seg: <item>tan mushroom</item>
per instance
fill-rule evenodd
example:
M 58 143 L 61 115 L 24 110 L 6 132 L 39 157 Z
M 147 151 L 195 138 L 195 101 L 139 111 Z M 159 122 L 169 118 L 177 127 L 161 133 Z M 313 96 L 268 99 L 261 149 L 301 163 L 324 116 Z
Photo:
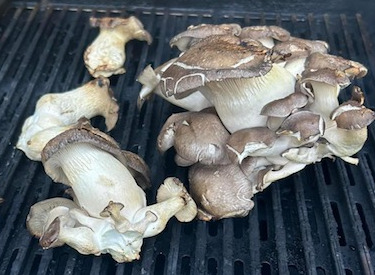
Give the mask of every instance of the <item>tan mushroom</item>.
M 84 61 L 87 68 L 91 75 L 96 78 L 100 76 L 109 77 L 113 75 L 126 73 L 123 67 L 126 58 L 125 53 L 125 44 L 131 40 L 135 39 L 145 41 L 150 45 L 152 41 L 152 37 L 144 28 L 141 22 L 135 16 L 131 16 L 128 18 L 112 18 L 108 17 L 100 18 L 90 18 L 90 22 L 91 26 L 100 28 L 99 34 L 87 49 L 84 54 Z
M 243 27 L 241 31 L 240 38 L 243 40 L 247 39 L 251 39 L 256 40 L 262 43 L 265 47 L 272 48 L 275 46 L 274 40 L 281 41 L 288 41 L 290 38 L 290 33 L 286 30 L 280 27 L 276 26 L 251 26 L 247 27 Z

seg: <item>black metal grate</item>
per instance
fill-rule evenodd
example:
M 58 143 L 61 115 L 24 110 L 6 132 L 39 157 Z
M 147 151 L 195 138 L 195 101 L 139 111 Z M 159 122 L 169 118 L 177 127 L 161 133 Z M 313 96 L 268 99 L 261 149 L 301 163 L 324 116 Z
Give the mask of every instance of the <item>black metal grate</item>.
M 46 176 L 40 163 L 30 161 L 21 152 L 14 149 L 23 121 L 33 113 L 37 99 L 47 92 L 62 92 L 77 87 L 91 79 L 82 62 L 82 53 L 97 34 L 97 29 L 91 29 L 88 24 L 89 16 L 124 16 L 132 13 L 139 17 L 155 39 L 151 46 L 134 40 L 127 45 L 127 74 L 110 79 L 121 108 L 119 122 L 111 134 L 125 148 L 141 155 L 152 168 L 152 177 L 155 187 L 148 193 L 149 203 L 154 202 L 156 188 L 166 176 L 176 175 L 186 182 L 186 169 L 175 166 L 172 151 L 163 156 L 159 155 L 154 146 L 157 134 L 163 123 L 172 112 L 181 111 L 156 97 L 145 105 L 142 111 L 138 112 L 135 104 L 140 85 L 133 80 L 148 63 L 156 66 L 178 54 L 168 47 L 169 38 L 192 24 L 234 22 L 242 25 L 275 24 L 283 26 L 296 36 L 329 41 L 331 52 L 364 63 L 370 70 L 368 76 L 358 82 L 366 94 L 367 106 L 375 109 L 375 48 L 370 36 L 372 30 L 360 14 L 346 15 L 255 13 L 202 11 L 142 8 L 96 10 L 91 8 L 51 5 L 30 5 L 14 2 L 4 9 L 0 19 L 0 195 L 6 201 L 0 205 L 0 274 L 258 274 L 374 274 L 375 264 L 375 148 L 375 125 L 370 126 L 368 142 L 358 156 L 361 163 L 357 166 L 348 165 L 339 160 L 328 160 L 309 166 L 301 172 L 277 183 L 255 197 L 256 206 L 248 217 L 207 223 L 196 221 L 185 225 L 171 219 L 165 231 L 156 237 L 146 239 L 142 249 L 141 261 L 117 265 L 107 254 L 99 257 L 81 255 L 67 246 L 43 251 L 35 238 L 31 237 L 25 227 L 25 219 L 31 205 L 43 199 L 63 195 L 65 187 L 54 183 Z M 103 129 L 103 120 L 95 119 L 94 124 Z M 349 92 L 343 92 L 342 99 L 349 98 Z

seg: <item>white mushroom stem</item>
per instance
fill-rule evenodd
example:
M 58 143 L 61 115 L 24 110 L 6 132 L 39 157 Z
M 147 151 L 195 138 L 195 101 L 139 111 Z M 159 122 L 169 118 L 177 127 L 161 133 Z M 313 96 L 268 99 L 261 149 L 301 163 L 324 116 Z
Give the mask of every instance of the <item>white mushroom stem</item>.
M 125 206 L 121 213 L 122 216 L 129 220 L 133 219 L 134 215 L 138 210 L 146 205 L 146 201 L 145 194 L 135 181 L 131 174 L 122 163 L 110 154 L 91 145 L 83 143 L 75 144 L 71 144 L 60 149 L 53 158 L 54 164 L 60 166 L 63 171 L 75 194 L 79 201 L 80 206 L 88 212 L 91 216 L 99 218 L 102 210 L 112 201 L 121 203 Z M 45 171 L 49 174 L 53 173 Z
M 252 78 L 226 79 L 222 81 L 207 82 L 205 87 L 202 87 L 202 92 L 214 106 L 220 118 L 225 126 L 231 133 L 241 129 L 262 126 L 266 126 L 267 117 L 259 115 L 264 105 L 274 100 L 283 98 L 294 92 L 295 78 L 286 70 L 274 63 L 271 70 L 266 75 Z

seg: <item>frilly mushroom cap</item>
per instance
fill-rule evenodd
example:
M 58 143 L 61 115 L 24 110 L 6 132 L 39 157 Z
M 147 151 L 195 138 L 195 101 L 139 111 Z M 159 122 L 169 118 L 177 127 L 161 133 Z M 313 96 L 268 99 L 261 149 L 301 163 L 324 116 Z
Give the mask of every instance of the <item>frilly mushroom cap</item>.
M 276 26 L 251 26 L 247 27 L 243 27 L 240 36 L 241 39 L 248 39 L 248 38 L 256 40 L 263 38 L 270 37 L 277 40 L 281 41 L 285 41 L 289 40 L 290 36 L 290 33 L 286 30 L 280 27 Z
M 344 103 L 334 110 L 330 118 L 336 122 L 338 128 L 350 130 L 361 129 L 366 127 L 372 123 L 375 119 L 375 112 L 363 106 L 359 106 L 353 105 L 349 103 L 346 104 Z
M 184 51 L 191 47 L 194 44 L 205 38 L 210 36 L 221 35 L 231 35 L 238 36 L 241 32 L 241 27 L 237 24 L 222 24 L 218 25 L 206 24 L 202 24 L 194 26 L 189 26 L 186 31 L 182 32 L 175 36 L 170 40 L 170 47 L 176 46 L 180 51 Z
M 79 122 L 77 126 L 62 133 L 49 141 L 44 148 L 42 152 L 42 160 L 46 173 L 55 181 L 70 185 L 69 181 L 60 167 L 58 167 L 53 159 L 53 157 L 57 152 L 70 144 L 77 143 L 87 143 L 111 154 L 125 166 L 126 166 L 135 178 L 138 184 L 144 189 L 150 187 L 150 171 L 146 164 L 140 157 L 133 153 L 121 150 L 121 149 L 115 140 L 106 134 L 91 126 L 88 120 L 83 118 Z
M 305 106 L 308 102 L 308 97 L 302 93 L 300 92 L 296 92 L 284 98 L 273 101 L 267 104 L 263 107 L 261 111 L 261 115 L 276 117 L 286 117 L 296 110 L 301 108 Z
M 189 170 L 190 193 L 192 197 L 198 205 L 198 218 L 202 220 L 221 219 L 231 217 L 243 217 L 247 215 L 254 205 L 253 201 L 250 199 L 253 197 L 252 184 L 242 172 L 238 165 L 231 164 L 227 165 L 208 165 L 194 164 Z
M 322 83 L 325 83 L 334 86 L 338 85 L 342 88 L 344 88 L 350 85 L 351 83 L 350 79 L 348 77 L 344 72 L 327 68 L 322 68 L 324 69 L 316 70 L 310 70 L 306 69 L 302 74 L 302 76 L 300 82 L 301 84 L 308 83 L 314 81 Z M 305 89 L 301 89 L 302 93 Z
M 318 114 L 313 113 L 308 111 L 300 111 L 291 115 L 284 120 L 276 134 L 281 135 L 286 135 L 295 136 L 299 140 L 304 141 L 308 141 L 315 138 L 323 135 L 325 127 L 323 118 Z
M 165 123 L 158 137 L 158 149 L 163 152 L 174 146 L 177 154 L 176 159 L 177 164 L 181 166 L 187 166 L 197 162 L 200 162 L 205 164 L 224 163 L 228 162 L 226 153 L 225 144 L 229 136 L 228 132 L 222 124 L 216 113 L 206 110 L 202 112 L 186 112 L 172 115 Z
M 271 130 L 265 127 L 254 127 L 240 130 L 233 133 L 229 138 L 227 142 L 228 154 L 229 157 L 233 163 L 239 163 L 253 152 L 262 149 L 272 146 L 277 139 L 277 135 Z
M 140 40 L 143 40 L 150 44 L 152 43 L 152 38 L 150 34 L 146 31 L 145 32 L 144 27 L 140 20 L 138 19 L 134 16 L 131 16 L 127 18 L 109 17 L 98 18 L 92 17 L 90 19 L 90 25 L 93 27 L 98 27 L 102 29 L 114 29 L 117 27 L 124 26 L 131 29 L 136 32 L 139 32 L 134 35 Z
M 308 70 L 313 71 L 324 69 L 328 69 L 342 71 L 345 75 L 351 79 L 355 78 L 360 78 L 364 77 L 367 73 L 367 68 L 361 64 L 357 62 L 343 58 L 343 57 L 316 52 L 308 56 L 306 60 L 305 65 Z
M 299 38 L 291 37 L 288 41 L 282 42 L 275 45 L 272 50 L 273 50 L 272 58 L 275 60 L 287 60 L 295 58 L 306 57 L 315 52 L 325 53 L 328 51 L 329 47 L 327 43 L 323 41 L 317 40 L 308 40 Z
M 159 84 L 162 92 L 167 96 L 173 95 L 183 97 L 182 93 L 191 91 L 205 85 L 206 82 L 215 81 L 220 81 L 229 78 L 233 79 L 240 78 L 248 78 L 265 75 L 272 68 L 272 64 L 269 59 L 269 50 L 259 42 L 254 40 L 241 41 L 238 37 L 232 36 L 211 36 L 194 45 L 181 55 L 164 73 Z
M 44 228 L 45 226 L 51 210 L 61 206 L 67 209 L 80 208 L 74 202 L 68 199 L 64 198 L 54 198 L 41 201 L 31 206 L 29 213 L 26 220 L 26 224 L 27 228 L 31 234 L 39 238 L 43 235 Z

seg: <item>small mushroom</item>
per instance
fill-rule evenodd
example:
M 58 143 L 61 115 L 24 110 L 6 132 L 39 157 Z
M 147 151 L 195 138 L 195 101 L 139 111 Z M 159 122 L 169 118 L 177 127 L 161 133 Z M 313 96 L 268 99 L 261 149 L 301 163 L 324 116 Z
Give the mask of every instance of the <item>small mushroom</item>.
M 111 130 L 115 125 L 117 121 L 119 107 L 111 89 L 108 78 L 98 78 L 87 83 L 80 87 L 64 93 L 52 93 L 43 95 L 37 102 L 34 114 L 26 119 L 23 125 L 21 134 L 18 140 L 16 147 L 25 152 L 27 156 L 33 160 L 40 160 L 40 151 L 35 151 L 36 148 L 42 149 L 47 139 L 52 137 L 53 132 L 58 132 L 67 127 L 76 123 L 80 118 L 85 117 L 89 119 L 99 115 L 104 117 L 107 130 Z M 45 129 L 46 131 L 42 134 Z
M 192 197 L 198 205 L 198 218 L 207 221 L 214 219 L 214 220 L 232 217 L 245 217 L 254 206 L 254 202 L 251 200 L 253 196 L 253 191 L 252 183 L 241 170 L 238 165 L 233 164 L 223 165 L 210 165 L 194 164 L 189 170 L 190 193 Z
M 260 111 L 264 105 L 277 99 L 283 98 L 294 92 L 295 78 L 287 70 L 270 62 L 270 51 L 259 42 L 252 40 L 242 41 L 236 36 L 211 36 L 197 43 L 190 48 L 172 64 L 168 68 L 163 74 L 159 84 L 162 92 L 168 97 L 174 95 L 177 99 L 182 98 L 193 91 L 199 90 L 214 106 L 223 124 L 231 133 L 241 129 L 266 125 L 267 117 L 260 115 Z
M 229 163 L 225 146 L 226 141 L 229 137 L 229 133 L 222 124 L 219 118 L 214 112 L 206 111 L 200 112 L 187 112 L 174 114 L 168 118 L 161 130 L 158 137 L 157 142 L 158 149 L 163 153 L 173 146 L 176 151 L 176 155 L 175 160 L 178 165 L 183 166 L 188 166 L 198 162 L 205 164 Z
M 181 99 L 177 99 L 173 96 L 167 98 L 161 91 L 159 84 L 161 76 L 164 72 L 176 59 L 172 59 L 167 62 L 153 70 L 149 64 L 141 73 L 138 77 L 137 81 L 143 85 L 138 97 L 137 104 L 138 108 L 141 109 L 144 102 L 146 100 L 154 93 L 173 104 L 189 111 L 200 111 L 204 109 L 212 106 L 212 104 L 204 97 L 200 91 L 196 91 L 192 92 L 187 96 Z
M 152 37 L 144 28 L 141 22 L 135 16 L 131 16 L 128 18 L 112 18 L 108 17 L 100 18 L 90 18 L 90 23 L 92 27 L 99 27 L 100 31 L 99 34 L 87 49 L 84 54 L 84 61 L 87 68 L 91 75 L 96 78 L 100 76 L 109 77 L 113 75 L 126 73 L 123 67 L 126 58 L 125 53 L 125 44 L 129 41 L 135 39 L 145 41 L 150 45 L 152 41 Z
M 193 26 L 189 26 L 186 31 L 182 32 L 175 36 L 170 40 L 170 47 L 176 46 L 180 51 L 185 51 L 198 42 L 205 38 L 210 36 L 223 35 L 231 35 L 236 36 L 240 35 L 241 31 L 241 27 L 237 24 L 222 24 L 220 25 L 204 24 Z
M 251 39 L 256 40 L 262 43 L 265 47 L 269 48 L 273 48 L 275 44 L 273 39 L 280 41 L 286 41 L 290 39 L 290 33 L 286 30 L 280 27 L 276 26 L 250 26 L 248 27 L 244 27 L 241 31 L 240 38 L 243 40 L 247 39 Z

